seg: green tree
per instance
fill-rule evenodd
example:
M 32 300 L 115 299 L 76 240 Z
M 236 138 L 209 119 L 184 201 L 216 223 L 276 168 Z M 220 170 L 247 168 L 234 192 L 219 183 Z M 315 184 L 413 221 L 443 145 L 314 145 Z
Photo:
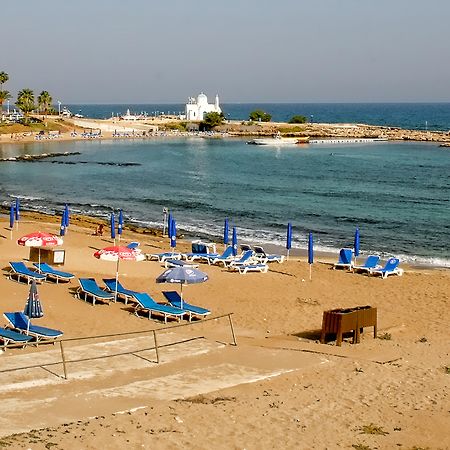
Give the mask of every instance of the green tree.
M 3 109 L 3 103 L 11 98 L 9 91 L 4 90 L 0 90 L 0 113 Z
M 52 102 L 52 98 L 48 91 L 42 91 L 38 97 L 38 107 L 40 112 L 48 113 L 51 108 Z
M 9 76 L 6 72 L 2 71 L 1 73 L 0 71 L 0 89 L 2 92 L 3 88 L 3 84 L 7 82 L 9 80 Z
M 307 119 L 305 116 L 301 115 L 295 115 L 290 119 L 288 123 L 293 124 L 300 124 L 307 123 Z
M 28 122 L 27 115 L 35 109 L 34 98 L 34 92 L 30 89 L 26 88 L 20 91 L 19 91 L 16 103 L 16 106 L 24 113 L 25 117 L 25 122 Z
M 271 121 L 272 116 L 270 114 L 258 109 L 259 110 L 252 111 L 249 115 L 249 120 L 254 121 L 264 122 L 268 122 Z
M 204 115 L 204 118 L 201 124 L 203 128 L 210 129 L 216 126 L 222 125 L 224 121 L 224 117 L 223 113 L 211 112 Z

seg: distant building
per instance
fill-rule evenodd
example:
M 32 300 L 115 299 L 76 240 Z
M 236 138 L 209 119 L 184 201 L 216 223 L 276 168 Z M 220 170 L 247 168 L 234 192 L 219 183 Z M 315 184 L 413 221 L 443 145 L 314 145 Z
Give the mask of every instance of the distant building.
M 185 119 L 189 121 L 201 121 L 204 119 L 204 115 L 208 113 L 213 112 L 221 113 L 222 111 L 219 105 L 219 97 L 220 96 L 216 95 L 214 104 L 209 104 L 207 97 L 204 93 L 200 93 L 196 99 L 192 97 L 189 98 L 187 103 L 185 106 Z

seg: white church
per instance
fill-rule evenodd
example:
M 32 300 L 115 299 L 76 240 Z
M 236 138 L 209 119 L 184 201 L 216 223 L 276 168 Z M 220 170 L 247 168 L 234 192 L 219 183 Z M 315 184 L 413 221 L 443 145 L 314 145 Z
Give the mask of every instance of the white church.
M 200 93 L 196 99 L 191 96 L 185 106 L 185 119 L 189 121 L 201 121 L 204 119 L 204 115 L 208 113 L 213 112 L 221 113 L 222 111 L 219 105 L 219 97 L 220 96 L 216 95 L 214 104 L 209 104 L 207 97 L 204 93 Z

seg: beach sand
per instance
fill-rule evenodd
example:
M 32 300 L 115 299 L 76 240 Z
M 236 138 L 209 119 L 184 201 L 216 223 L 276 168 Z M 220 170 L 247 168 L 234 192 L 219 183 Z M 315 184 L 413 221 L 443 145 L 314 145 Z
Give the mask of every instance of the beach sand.
M 160 348 L 160 364 L 156 364 L 152 333 L 65 343 L 66 357 L 73 359 L 122 351 L 130 354 L 68 364 L 68 380 L 61 379 L 62 364 L 1 373 L 4 369 L 59 361 L 59 346 L 45 345 L 23 349 L 8 349 L 0 355 L 0 445 L 9 448 L 55 449 L 192 448 L 200 449 L 339 448 L 379 449 L 450 448 L 450 330 L 450 271 L 406 269 L 404 276 L 385 279 L 332 270 L 329 262 L 320 258 L 314 265 L 310 282 L 308 263 L 295 257 L 282 264 L 271 264 L 268 274 L 250 273 L 242 276 L 214 266 L 200 265 L 209 276 L 208 282 L 184 287 L 184 296 L 191 303 L 211 309 L 213 317 L 231 313 L 238 346 L 230 345 L 232 340 L 228 317 L 158 332 Z M 34 323 L 63 330 L 65 339 L 164 328 L 163 321 L 135 317 L 132 307 L 121 302 L 94 306 L 75 297 L 76 279 L 69 284 L 44 283 L 38 288 L 45 315 Z M 25 214 L 11 240 L 6 216 L 0 217 L 0 260 L 4 276 L 0 277 L 1 312 L 23 310 L 30 286 L 6 279 L 8 261 L 28 259 L 29 249 L 17 246 L 17 238 L 36 230 L 58 233 L 59 218 Z M 61 269 L 82 277 L 114 277 L 115 263 L 96 260 L 92 255 L 96 250 L 112 244 L 111 238 L 92 236 L 96 220 L 77 219 L 73 220 L 64 242 L 67 262 Z M 323 310 L 367 304 L 378 308 L 378 339 L 374 339 L 371 327 L 364 331 L 360 344 L 353 345 L 347 336 L 342 346 L 318 343 Z M 157 261 L 120 263 L 120 281 L 129 289 L 146 291 L 162 303 L 164 290 L 178 290 L 176 285 L 155 284 L 155 279 L 164 269 Z M 145 254 L 168 249 L 167 238 L 125 230 L 122 242 L 139 241 Z M 189 250 L 189 242 L 180 242 L 179 250 Z

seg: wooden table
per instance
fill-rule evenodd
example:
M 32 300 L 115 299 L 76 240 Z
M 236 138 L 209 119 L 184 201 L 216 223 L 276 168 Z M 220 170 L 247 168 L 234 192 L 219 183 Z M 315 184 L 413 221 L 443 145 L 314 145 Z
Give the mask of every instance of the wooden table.
M 363 331 L 363 328 L 373 326 L 374 328 L 374 338 L 377 338 L 377 308 L 369 306 L 357 306 L 357 307 L 324 311 L 323 315 L 322 328 L 320 340 L 321 343 L 325 343 L 326 335 L 331 333 L 336 334 L 336 345 L 341 346 L 343 333 L 353 331 L 353 343 L 360 343 L 360 335 Z

